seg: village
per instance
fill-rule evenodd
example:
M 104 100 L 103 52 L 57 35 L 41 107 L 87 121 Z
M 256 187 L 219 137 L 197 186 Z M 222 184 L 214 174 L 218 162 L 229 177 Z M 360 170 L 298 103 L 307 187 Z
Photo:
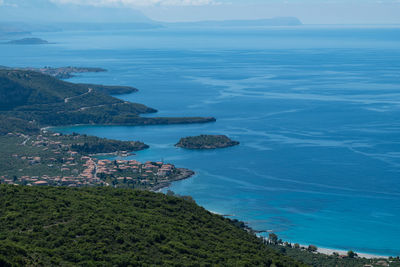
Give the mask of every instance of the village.
M 20 134 L 9 134 L 10 138 L 14 135 L 22 140 L 20 145 L 38 151 L 36 154 L 28 153 L 20 154 L 16 153 L 12 154 L 12 161 L 21 163 L 18 171 L 23 175 L 4 175 L 0 176 L 0 183 L 7 184 L 34 186 L 66 186 L 70 187 L 99 186 L 125 187 L 143 189 L 147 189 L 160 188 L 168 185 L 172 181 L 184 179 L 189 177 L 194 173 L 188 170 L 177 168 L 171 164 L 166 164 L 162 162 L 149 162 L 142 163 L 136 160 L 130 160 L 118 159 L 114 160 L 104 159 L 99 159 L 93 156 L 85 155 L 71 150 L 71 144 L 59 141 L 57 138 L 61 135 L 55 132 L 50 135 L 46 135 L 28 136 Z M 25 169 L 34 168 L 39 170 L 40 175 L 29 175 L 25 174 L 24 165 Z M 121 155 L 128 155 L 128 151 L 122 151 Z

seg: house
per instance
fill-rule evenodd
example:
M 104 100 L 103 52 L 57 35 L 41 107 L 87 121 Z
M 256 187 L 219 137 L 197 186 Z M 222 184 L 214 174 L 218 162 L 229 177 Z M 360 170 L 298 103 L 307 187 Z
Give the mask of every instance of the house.
M 168 170 L 160 169 L 159 171 L 158 169 L 157 175 L 161 177 L 167 176 L 168 174 Z
M 48 182 L 46 181 L 37 181 L 33 183 L 33 185 L 40 186 L 47 186 L 48 184 Z
M 380 266 L 389 266 L 389 263 L 388 262 L 384 260 L 381 260 L 376 263 L 376 264 Z

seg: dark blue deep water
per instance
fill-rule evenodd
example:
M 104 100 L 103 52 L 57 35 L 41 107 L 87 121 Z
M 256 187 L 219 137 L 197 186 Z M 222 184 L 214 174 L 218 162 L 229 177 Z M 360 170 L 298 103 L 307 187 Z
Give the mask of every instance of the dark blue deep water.
M 57 44 L 42 46 L 20 46 L 2 45 L 0 51 L 0 65 L 15 66 L 90 66 L 107 68 L 109 72 L 83 75 L 70 81 L 137 86 L 141 92 L 117 97 L 145 104 L 159 110 L 158 116 L 216 116 L 217 122 L 212 124 L 138 127 L 116 127 L 84 126 L 61 128 L 62 132 L 76 132 L 123 140 L 140 140 L 150 145 L 150 149 L 132 156 L 139 160 L 162 160 L 197 171 L 197 176 L 174 184 L 169 188 L 179 194 L 193 196 L 197 203 L 214 212 L 233 215 L 258 230 L 272 230 L 285 240 L 324 247 L 387 255 L 400 255 L 400 28 L 392 27 L 357 28 L 353 27 L 309 27 L 294 28 L 220 29 L 166 29 L 111 32 L 81 32 L 37 33 L 36 35 Z M 181 137 L 199 134 L 225 134 L 241 142 L 240 146 L 216 151 L 187 151 L 173 146 Z

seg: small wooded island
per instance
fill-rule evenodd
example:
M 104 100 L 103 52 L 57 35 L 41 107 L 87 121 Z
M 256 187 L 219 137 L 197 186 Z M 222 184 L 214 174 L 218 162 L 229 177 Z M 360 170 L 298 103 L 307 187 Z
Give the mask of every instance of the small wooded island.
M 239 145 L 239 142 L 231 140 L 231 139 L 224 135 L 202 135 L 198 136 L 193 136 L 182 138 L 180 140 L 175 146 L 188 149 L 211 149 L 231 147 L 232 146 Z

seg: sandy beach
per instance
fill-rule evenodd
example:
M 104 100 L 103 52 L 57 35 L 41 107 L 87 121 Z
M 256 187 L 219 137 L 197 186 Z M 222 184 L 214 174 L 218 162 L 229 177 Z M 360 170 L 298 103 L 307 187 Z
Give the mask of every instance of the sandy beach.
M 336 249 L 322 248 L 318 248 L 317 252 L 318 252 L 322 254 L 331 255 L 335 252 L 339 254 L 340 255 L 347 255 L 347 251 L 343 250 Z M 390 257 L 386 256 L 378 255 L 364 253 L 360 253 L 355 251 L 359 257 L 363 258 L 372 259 L 380 258 L 384 259 L 388 259 Z M 301 246 L 307 247 L 309 246 L 302 245 Z

